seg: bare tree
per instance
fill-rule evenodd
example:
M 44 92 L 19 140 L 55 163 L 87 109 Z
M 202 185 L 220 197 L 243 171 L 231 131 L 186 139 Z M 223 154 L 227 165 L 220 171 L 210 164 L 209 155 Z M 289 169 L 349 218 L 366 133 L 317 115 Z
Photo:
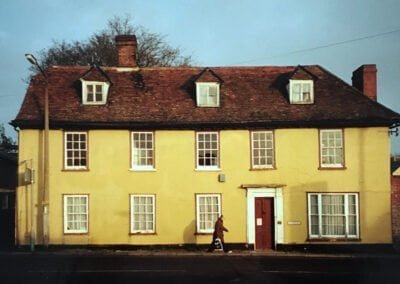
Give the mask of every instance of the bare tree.
M 104 66 L 117 66 L 117 54 L 116 45 L 114 40 L 116 35 L 123 34 L 135 34 L 138 41 L 137 61 L 139 66 L 143 67 L 150 66 L 189 66 L 192 62 L 191 56 L 184 56 L 179 48 L 172 48 L 166 41 L 166 36 L 155 33 L 151 33 L 141 26 L 134 26 L 131 22 L 131 18 L 128 14 L 122 17 L 115 16 L 109 20 L 105 29 L 99 32 L 94 33 L 88 40 L 68 42 L 64 41 L 53 41 L 52 46 L 39 52 L 39 59 L 45 68 L 52 65 L 83 65 L 96 64 Z M 37 70 L 31 69 L 33 73 Z
M 0 152 L 14 153 L 17 149 L 16 141 L 11 138 L 11 137 L 6 135 L 4 125 L 2 124 L 0 124 Z

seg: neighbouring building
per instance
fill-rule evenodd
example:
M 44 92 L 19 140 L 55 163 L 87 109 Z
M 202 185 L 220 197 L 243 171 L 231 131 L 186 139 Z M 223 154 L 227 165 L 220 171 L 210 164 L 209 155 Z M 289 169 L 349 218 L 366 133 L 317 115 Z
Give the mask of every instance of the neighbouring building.
M 398 156 L 394 156 L 391 160 L 392 170 L 391 183 L 392 187 L 391 196 L 392 221 L 393 241 L 397 248 L 400 244 L 400 159 Z
M 193 67 L 137 67 L 136 62 L 136 37 L 124 35 L 116 38 L 119 62 L 116 67 L 84 66 L 55 66 L 47 68 L 50 118 L 49 145 L 49 185 L 48 200 L 43 195 L 43 120 L 45 83 L 40 74 L 32 78 L 20 111 L 12 125 L 19 128 L 19 153 L 20 173 L 34 172 L 35 180 L 18 187 L 17 218 L 18 244 L 81 245 L 209 245 L 216 216 L 223 214 L 227 228 L 226 243 L 257 249 L 283 248 L 287 246 L 332 245 L 383 245 L 392 243 L 389 129 L 400 124 L 400 115 L 377 102 L 376 65 L 364 65 L 353 72 L 353 87 L 321 66 Z
M 15 193 L 17 186 L 17 154 L 9 153 L 0 149 L 0 247 L 8 247 L 14 245 L 15 237 Z

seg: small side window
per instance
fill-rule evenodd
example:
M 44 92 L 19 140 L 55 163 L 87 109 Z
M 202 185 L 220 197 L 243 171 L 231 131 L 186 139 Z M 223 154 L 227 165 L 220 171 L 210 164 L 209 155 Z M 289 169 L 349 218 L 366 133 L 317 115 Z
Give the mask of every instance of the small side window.
M 196 83 L 196 90 L 197 106 L 202 107 L 218 107 L 219 105 L 219 84 L 217 83 Z
M 109 87 L 109 84 L 105 82 L 101 82 L 87 81 L 81 79 L 82 83 L 82 103 L 86 105 L 97 105 L 106 104 L 107 100 L 107 96 Z
M 290 80 L 288 87 L 289 96 L 291 105 L 292 104 L 310 104 L 314 103 L 314 95 L 313 88 L 314 90 L 313 81 L 311 80 Z

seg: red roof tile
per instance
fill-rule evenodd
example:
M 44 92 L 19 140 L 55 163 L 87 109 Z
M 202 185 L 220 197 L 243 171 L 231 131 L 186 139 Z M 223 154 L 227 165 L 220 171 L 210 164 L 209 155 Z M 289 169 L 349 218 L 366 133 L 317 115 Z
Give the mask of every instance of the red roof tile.
M 316 65 L 303 67 L 295 73 L 296 67 L 210 67 L 211 71 L 222 80 L 220 90 L 220 107 L 196 107 L 195 82 L 204 67 L 166 67 L 131 69 L 104 67 L 103 71 L 112 83 L 107 105 L 81 105 L 81 83 L 79 79 L 88 71 L 90 67 L 53 67 L 48 70 L 49 82 L 50 127 L 113 128 L 196 128 L 200 127 L 209 128 L 280 127 L 359 126 L 390 125 L 400 122 L 400 115 L 371 100 L 343 81 L 321 67 Z M 37 75 L 32 80 L 19 113 L 12 124 L 24 128 L 42 127 L 44 86 L 41 75 Z M 286 90 L 287 79 L 291 76 L 298 78 L 314 76 L 314 104 L 306 105 L 291 105 L 288 100 Z M 90 76 L 100 75 L 95 72 Z M 210 71 L 207 76 L 213 75 Z

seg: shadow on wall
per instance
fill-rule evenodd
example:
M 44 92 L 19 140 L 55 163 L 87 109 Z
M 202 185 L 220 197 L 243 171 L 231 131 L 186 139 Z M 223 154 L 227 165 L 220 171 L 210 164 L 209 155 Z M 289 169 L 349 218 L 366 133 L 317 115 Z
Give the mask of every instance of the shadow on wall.
M 195 220 L 192 220 L 185 228 L 183 232 L 183 237 L 184 245 L 190 244 L 194 244 L 196 243 L 195 228 L 196 223 Z
M 288 207 L 292 204 L 296 204 L 295 208 L 297 209 L 292 208 L 288 214 L 284 218 L 284 222 L 286 226 L 285 233 L 285 240 L 289 240 L 289 242 L 300 243 L 307 242 L 308 236 L 308 198 L 307 193 L 322 193 L 329 192 L 330 189 L 326 181 L 315 181 L 317 182 L 305 183 L 299 183 L 299 185 L 293 186 L 289 186 L 283 190 L 284 206 Z M 295 221 L 300 222 L 300 225 L 288 225 L 288 221 Z

